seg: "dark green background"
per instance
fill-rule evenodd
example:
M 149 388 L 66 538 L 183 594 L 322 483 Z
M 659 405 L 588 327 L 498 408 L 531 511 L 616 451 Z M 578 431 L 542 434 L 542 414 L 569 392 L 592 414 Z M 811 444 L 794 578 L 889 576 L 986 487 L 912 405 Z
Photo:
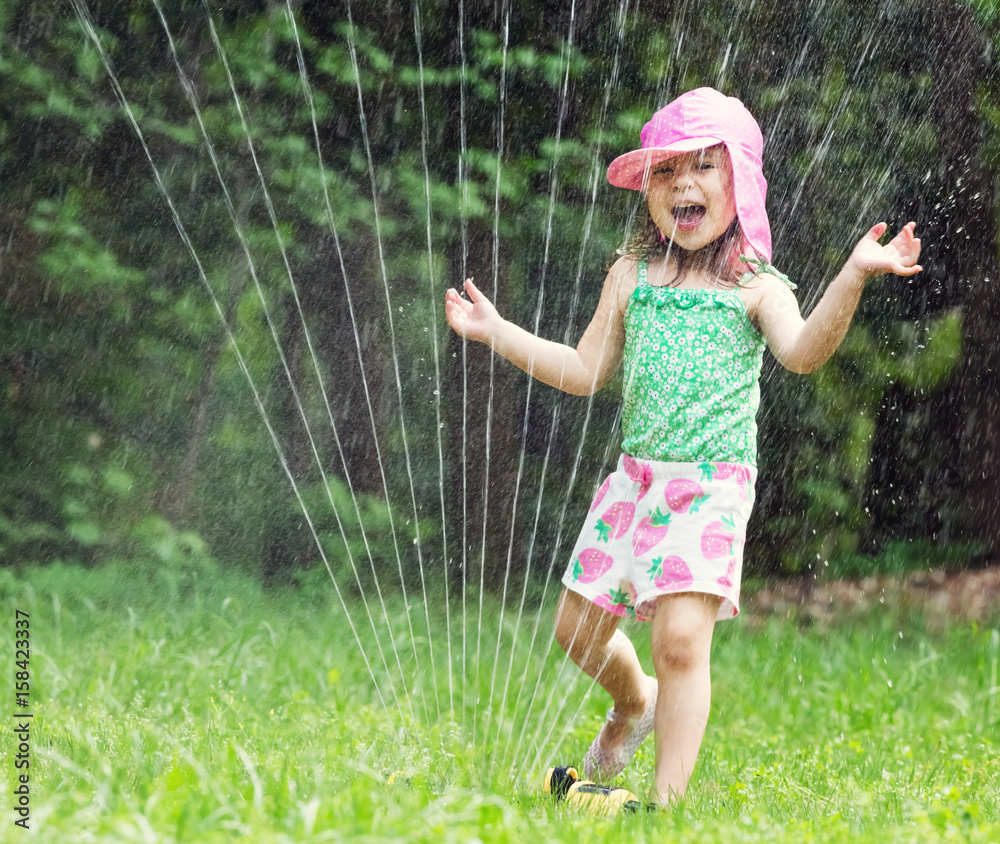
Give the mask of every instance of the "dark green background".
M 814 377 L 793 376 L 767 364 L 761 417 L 761 480 L 749 551 L 751 576 L 818 570 L 837 574 L 992 562 L 1000 533 L 995 190 L 1000 95 L 996 83 L 994 4 L 958 2 L 728 2 L 576 3 L 168 2 L 142 2 L 40 3 L 0 1 L 0 354 L 0 557 L 6 566 L 54 560 L 192 565 L 211 560 L 280 580 L 325 578 L 320 548 L 347 592 L 376 576 L 384 590 L 421 578 L 510 589 L 560 572 L 593 489 L 616 455 L 618 400 L 611 387 L 591 400 L 561 395 L 451 335 L 443 324 L 442 292 L 472 274 L 508 317 L 544 336 L 575 343 L 596 303 L 606 265 L 634 219 L 636 197 L 607 186 L 602 173 L 611 157 L 633 147 L 647 115 L 686 89 L 708 84 L 743 99 L 763 127 L 775 264 L 799 282 L 800 305 L 808 313 L 861 234 L 881 218 L 894 228 L 915 219 L 924 242 L 923 275 L 872 282 L 841 352 Z M 93 38 L 98 39 L 142 134 L 141 143 L 118 98 Z M 185 246 L 164 190 L 191 244 Z

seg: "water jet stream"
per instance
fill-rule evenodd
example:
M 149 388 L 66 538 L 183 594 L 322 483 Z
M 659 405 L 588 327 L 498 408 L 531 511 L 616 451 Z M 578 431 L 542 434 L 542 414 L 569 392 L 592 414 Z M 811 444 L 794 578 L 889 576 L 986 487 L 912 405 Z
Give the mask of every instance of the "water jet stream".
M 447 654 L 449 689 L 449 712 L 454 712 L 454 685 L 451 643 L 450 602 L 448 568 L 447 519 L 444 490 L 444 459 L 442 438 L 441 403 L 442 384 L 437 331 L 438 319 L 437 294 L 433 261 L 431 185 L 427 145 L 429 132 L 424 84 L 424 69 L 419 0 L 414 0 L 413 6 L 415 39 L 418 58 L 421 119 L 421 151 L 425 182 L 426 222 L 428 272 L 433 332 L 432 339 L 435 379 L 435 406 L 439 477 L 439 485 L 442 532 L 442 555 L 445 611 L 447 636 Z
M 277 351 L 304 428 L 332 510 L 342 535 L 346 538 L 338 509 L 332 497 L 331 488 L 297 388 L 282 347 L 259 280 L 246 236 L 234 210 L 232 199 L 221 170 L 214 146 L 205 125 L 193 85 L 181 65 L 173 37 L 158 0 L 154 0 L 185 95 L 193 110 L 217 177 L 223 191 L 227 207 L 242 248 Z M 337 447 L 343 462 L 344 457 L 340 439 L 329 403 L 318 361 L 302 308 L 275 214 L 238 96 L 210 14 L 206 8 L 213 41 L 227 72 L 241 122 L 269 210 L 272 224 L 275 231 L 313 365 L 326 405 L 327 414 Z M 347 553 L 384 666 L 389 671 L 382 645 L 352 554 L 348 547 Z M 373 560 L 369 548 L 369 556 L 376 589 L 387 625 L 388 617 Z M 345 463 L 345 476 L 359 522 L 361 523 L 360 510 Z M 395 641 L 391 641 L 405 695 L 406 682 Z M 362 525 L 363 538 L 367 549 L 368 543 Z
M 428 725 L 446 716 L 455 717 L 456 695 L 462 708 L 462 734 L 470 735 L 473 758 L 489 756 L 489 766 L 513 771 L 537 765 L 546 753 L 554 753 L 570 732 L 563 715 L 572 707 L 566 695 L 583 677 L 564 659 L 546 696 L 541 688 L 544 674 L 540 669 L 534 682 L 528 676 L 538 667 L 550 662 L 554 640 L 550 635 L 544 648 L 540 637 L 550 582 L 557 586 L 565 517 L 572 507 L 572 494 L 579 479 L 588 434 L 592 430 L 595 402 L 591 395 L 569 473 L 569 484 L 561 502 L 561 514 L 530 638 L 522 628 L 532 611 L 528 608 L 529 578 L 544 562 L 535 559 L 543 515 L 542 499 L 550 485 L 562 408 L 557 402 L 550 416 L 523 582 L 519 599 L 511 587 L 517 538 L 514 519 L 519 516 L 527 522 L 519 499 L 528 487 L 527 443 L 529 443 L 532 402 L 538 400 L 539 391 L 529 380 L 520 437 L 521 446 L 511 508 L 504 576 L 494 643 L 488 642 L 491 631 L 485 592 L 485 568 L 487 563 L 487 517 L 490 505 L 491 449 L 496 359 L 490 358 L 484 449 L 479 450 L 484 461 L 480 549 L 469 548 L 469 476 L 465 458 L 462 463 L 461 678 L 456 678 L 457 643 L 453 643 L 449 539 L 452 547 L 459 537 L 455 525 L 448 532 L 445 500 L 445 454 L 442 434 L 442 368 L 437 325 L 440 278 L 435 263 L 431 163 L 431 139 L 425 86 L 424 7 L 418 2 L 411 7 L 420 86 L 417 88 L 421 119 L 421 159 L 424 173 L 424 225 L 427 251 L 428 291 L 434 324 L 432 339 L 435 398 L 433 411 L 437 423 L 437 496 L 445 529 L 442 536 L 442 567 L 444 574 L 444 622 L 447 641 L 435 643 L 420 534 L 417 480 L 411 459 L 400 369 L 400 352 L 406 355 L 396 336 L 385 249 L 390 241 L 383 242 L 377 171 L 369 136 L 363 77 L 364 43 L 357 37 L 349 3 L 347 40 L 358 102 L 361 137 L 367 159 L 379 265 L 386 309 L 401 435 L 417 537 L 416 545 L 427 635 L 427 655 L 410 611 L 397 514 L 390 505 L 386 462 L 376 426 L 376 414 L 366 370 L 362 334 L 353 304 L 352 289 L 331 196 L 318 124 L 317 109 L 292 3 L 284 3 L 289 32 L 293 35 L 304 101 L 309 109 L 327 223 L 338 258 L 392 535 L 406 616 L 413 665 L 408 665 L 405 643 L 398 648 L 367 532 L 365 531 L 355 480 L 352 480 L 324 376 L 292 269 L 288 249 L 257 150 L 262 141 L 254 142 L 254 127 L 239 95 L 239 87 L 206 0 L 203 0 L 212 42 L 223 66 L 269 216 L 314 373 L 308 376 L 310 388 L 316 379 L 370 563 L 381 614 L 370 603 L 307 415 L 309 392 L 296 383 L 268 299 L 269 294 L 260 279 L 259 261 L 253 259 L 248 228 L 236 211 L 236 203 L 205 122 L 192 80 L 185 71 L 159 0 L 154 0 L 180 81 L 197 121 L 293 400 L 303 424 L 313 459 L 320 473 L 378 649 L 381 665 L 370 662 L 298 485 L 301 484 L 285 457 L 286 448 L 270 420 L 231 327 L 222 311 L 192 242 L 147 145 L 145 144 L 136 116 L 131 111 L 107 55 L 100 51 L 117 96 L 139 138 L 176 226 L 199 271 L 244 376 L 250 384 L 253 397 L 331 579 L 391 726 L 416 720 L 418 711 Z M 552 276 L 549 264 L 558 242 L 554 229 L 579 12 L 574 1 L 561 57 L 554 147 L 549 167 L 548 204 L 533 329 L 539 334 Z M 513 9 L 507 1 L 500 7 L 502 41 L 498 49 L 499 103 L 496 112 L 495 184 L 493 184 L 492 298 L 501 282 L 500 221 L 502 184 L 512 147 L 508 140 L 517 58 L 510 48 Z M 464 278 L 468 269 L 471 164 L 468 156 L 465 88 L 469 76 L 463 0 L 459 1 L 460 27 L 457 35 L 462 64 L 459 78 L 461 153 L 457 164 L 457 181 L 463 200 L 461 269 Z M 581 298 L 585 256 L 603 175 L 600 141 L 593 150 L 589 180 L 590 196 L 577 261 L 576 276 L 565 331 L 567 343 Z M 606 83 L 598 133 L 603 133 L 612 91 L 617 82 L 628 4 L 626 0 L 619 7 L 619 27 L 611 78 Z M 479 551 L 479 604 L 474 655 L 471 653 L 471 612 L 468 603 L 474 599 L 473 585 L 467 581 L 470 559 Z M 470 408 L 466 344 L 462 342 L 463 395 L 462 450 L 464 458 L 471 444 L 468 442 L 470 410 L 481 413 L 483 408 Z M 443 683 L 438 685 L 438 665 L 444 652 L 447 660 L 447 699 L 442 713 Z M 85 0 L 74 0 L 74 6 L 82 22 L 85 14 Z M 615 457 L 610 444 L 604 458 L 604 474 Z M 482 694 L 483 701 L 467 715 L 470 698 Z M 392 654 L 381 640 L 388 632 Z M 585 696 L 577 706 L 577 715 L 589 699 Z M 483 666 L 483 660 L 492 658 L 493 667 Z M 101 48 L 91 26 L 90 37 Z M 489 671 L 488 696 L 486 691 L 486 672 Z M 427 669 L 432 683 L 425 683 Z M 469 694 L 469 685 L 474 684 L 474 694 Z M 562 720 L 559 731 L 553 725 Z
M 282 467 L 288 478 L 325 566 L 331 575 L 335 590 L 368 671 L 390 727 L 396 730 L 393 718 L 349 612 L 343 596 L 333 577 L 331 568 L 321 542 L 303 501 L 298 485 L 291 471 L 279 439 L 269 419 L 261 397 L 245 359 L 227 321 L 221 305 L 208 279 L 202 263 L 179 214 L 153 157 L 137 119 L 113 69 L 110 59 L 94 28 L 88 9 L 82 0 L 72 0 L 74 11 L 85 32 L 97 50 L 116 96 L 149 162 L 157 186 L 167 205 L 176 228 L 196 267 L 200 279 L 208 294 L 241 370 L 251 391 L 255 404 L 268 431 Z
M 504 16 L 502 28 L 503 40 L 499 101 L 498 134 L 494 202 L 492 273 L 493 288 L 490 294 L 491 301 L 496 302 L 499 284 L 499 229 L 501 177 L 505 147 L 505 126 L 507 83 L 507 68 L 510 22 L 510 6 L 505 2 L 502 6 Z M 479 616 L 476 657 L 476 687 L 478 696 L 480 673 L 482 638 L 482 626 L 487 540 L 487 517 L 489 510 L 490 447 L 492 426 L 496 355 L 491 354 L 489 370 L 489 395 L 486 414 L 486 429 L 483 518 L 481 542 Z M 493 683 L 491 678 L 490 696 L 486 708 L 486 722 L 484 734 L 488 734 L 492 715 Z M 473 735 L 472 746 L 475 753 L 477 718 L 473 723 Z M 498 641 L 500 636 L 503 618 L 503 605 L 497 630 Z
M 296 44 L 296 55 L 303 92 L 309 107 L 326 214 L 338 259 L 357 353 L 357 360 L 362 376 L 361 380 L 370 423 L 383 492 L 388 510 L 404 602 L 406 598 L 405 582 L 403 578 L 402 566 L 389 498 L 388 484 L 375 419 L 374 409 L 365 366 L 359 328 L 342 247 L 329 193 L 314 100 L 293 10 L 289 0 L 286 4 L 288 18 Z M 349 483 L 346 460 L 341 450 L 342 464 Z M 412 623 L 409 623 L 415 661 L 416 657 Z M 327 395 L 324 388 L 323 395 L 329 412 Z M 357 510 L 357 503 L 352 487 L 351 492 Z M 362 523 L 360 511 L 357 511 L 358 521 Z M 368 549 L 367 537 L 363 534 L 365 544 Z M 406 617 L 409 622 L 408 604 Z M 375 574 L 374 563 L 372 559 L 372 569 Z
M 559 184 L 558 175 L 559 152 L 566 110 L 567 92 L 570 74 L 576 14 L 575 0 L 571 5 L 568 35 L 563 48 L 565 67 L 556 124 L 555 143 L 550 171 L 549 207 L 546 223 L 546 231 L 534 324 L 534 334 L 539 334 L 551 245 L 556 196 Z M 501 617 L 502 622 L 516 533 L 516 514 L 524 468 L 530 416 L 533 380 L 529 378 L 522 427 L 520 453 L 513 500 L 506 569 L 502 594 Z M 499 746 L 511 677 L 513 673 L 518 631 L 520 626 L 529 582 L 531 556 L 529 551 L 523 576 L 522 595 L 513 629 L 507 673 L 504 683 L 490 768 L 493 768 Z M 500 636 L 498 630 L 497 647 L 494 659 L 494 681 L 500 658 Z M 543 487 L 547 462 L 543 468 L 542 481 Z M 538 511 L 541 505 L 541 490 L 538 501 Z M 491 680 L 491 700 L 493 695 L 493 680 Z
M 354 24 L 349 0 L 346 7 L 350 32 L 348 43 L 358 98 L 360 126 L 368 164 L 379 261 L 385 297 L 397 398 L 399 402 L 401 435 L 413 510 L 419 570 L 424 602 L 431 667 L 431 675 L 438 718 L 440 718 L 440 702 L 438 697 L 437 676 L 434 663 L 433 636 L 431 631 L 424 573 L 423 556 L 420 538 L 418 509 L 413 481 L 413 475 L 403 409 L 404 405 L 394 324 L 381 231 L 381 221 L 378 209 L 378 193 L 375 177 L 375 169 L 368 132 L 356 46 L 353 34 Z M 415 640 L 409 606 L 405 593 L 405 580 L 400 568 L 400 577 L 407 617 L 411 630 L 411 637 Z M 419 674 L 419 663 L 414 642 L 414 656 L 416 668 Z M 424 695 L 425 716 L 429 714 L 426 710 L 426 696 Z
M 585 260 L 585 251 L 597 205 L 598 188 L 603 182 L 604 169 L 602 139 L 612 92 L 618 80 L 619 64 L 624 40 L 629 0 L 623 0 L 619 5 L 616 26 L 617 37 L 615 41 L 611 72 L 604 86 L 604 93 L 597 129 L 597 138 L 591 157 L 590 197 L 578 256 L 574 289 L 562 342 L 572 343 L 571 330 L 580 299 Z M 571 472 L 567 493 L 564 497 L 561 515 L 553 552 L 545 578 L 529 646 L 529 655 L 533 653 L 543 615 L 549 585 L 552 581 L 562 542 L 562 527 L 566 522 L 565 516 L 571 502 L 570 492 L 574 488 L 594 405 L 594 395 L 588 398 L 583 428 Z M 530 547 L 533 549 L 541 518 L 541 498 L 544 493 L 544 480 L 548 467 L 556 430 L 557 414 L 555 412 L 550 429 L 542 471 L 543 484 L 539 491 Z M 516 770 L 516 761 L 528 729 L 529 715 L 533 710 L 542 682 L 541 673 L 533 686 L 519 736 L 511 757 L 510 770 Z M 601 470 L 593 485 L 595 489 L 615 458 L 613 444 L 609 440 Z M 528 661 L 518 688 L 517 707 L 528 684 Z M 508 737 L 501 767 L 508 770 L 507 756 L 513 734 Z M 550 636 L 543 660 L 547 661 L 556 640 Z M 621 410 L 619 407 L 612 430 L 618 429 Z M 634 224 L 637 202 L 629 221 L 629 230 Z M 536 731 L 533 746 L 538 744 L 540 731 Z M 546 720 L 543 716 L 539 723 L 544 724 Z

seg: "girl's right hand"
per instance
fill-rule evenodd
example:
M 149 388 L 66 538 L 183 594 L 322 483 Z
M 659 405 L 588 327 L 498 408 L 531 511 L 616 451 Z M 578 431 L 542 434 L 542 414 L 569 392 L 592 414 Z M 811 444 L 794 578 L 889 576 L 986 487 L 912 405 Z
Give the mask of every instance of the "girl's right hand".
M 461 337 L 490 345 L 496 328 L 501 321 L 501 317 L 488 299 L 473 283 L 472 278 L 465 280 L 465 289 L 469 297 L 468 301 L 453 288 L 446 291 L 445 314 L 448 323 Z

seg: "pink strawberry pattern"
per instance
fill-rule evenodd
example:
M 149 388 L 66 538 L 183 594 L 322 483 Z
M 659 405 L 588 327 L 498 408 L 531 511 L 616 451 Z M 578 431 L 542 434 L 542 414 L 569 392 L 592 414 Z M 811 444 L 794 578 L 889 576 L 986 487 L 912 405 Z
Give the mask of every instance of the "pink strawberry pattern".
M 726 556 L 732 556 L 734 543 L 736 538 L 735 516 L 729 515 L 708 524 L 702 533 L 701 544 L 702 553 L 706 559 L 714 559 Z
M 596 510 L 607 493 L 611 482 L 612 477 L 609 475 L 604 481 L 596 494 L 591 506 L 590 512 L 594 512 Z
M 702 480 L 727 479 L 735 476 L 740 499 L 746 502 L 750 502 L 750 492 L 751 476 L 750 471 L 745 465 L 722 462 L 718 463 L 704 462 L 698 466 L 702 474 Z
M 625 605 L 630 603 L 630 597 L 628 592 L 619 588 L 620 589 L 613 589 L 609 590 L 609 599 L 614 603 L 618 605 Z
M 631 526 L 635 512 L 635 503 L 619 501 L 613 504 L 601 517 L 595 525 L 599 541 L 608 542 L 610 538 L 618 539 L 625 535 Z
M 693 577 L 689 567 L 680 556 L 670 556 L 665 558 L 659 557 L 653 560 L 653 564 L 647 573 L 654 578 L 654 586 L 659 589 L 683 590 L 693 583 Z
M 657 480 L 658 465 L 626 456 L 620 465 L 623 472 L 604 478 L 591 503 L 591 512 L 562 581 L 572 589 L 580 584 L 580 593 L 613 615 L 647 621 L 653 595 L 704 588 L 725 596 L 730 612 L 738 613 L 740 564 L 753 490 L 754 468 L 734 463 L 707 461 L 691 466 L 689 470 Z M 647 504 L 637 503 L 648 497 Z
M 671 517 L 671 513 L 663 514 L 657 506 L 652 513 L 639 522 L 633 534 L 633 552 L 638 557 L 646 553 L 664 539 L 668 531 Z
M 584 584 L 594 582 L 610 569 L 614 559 L 605 552 L 595 548 L 589 548 L 583 550 L 578 556 L 573 567 L 573 575 L 574 581 Z
M 636 501 L 641 501 L 650 489 L 653 479 L 653 474 L 652 467 L 647 463 L 638 460 L 629 456 L 625 456 L 623 460 L 623 468 L 630 479 L 640 484 L 639 490 Z
M 631 586 L 628 591 L 621 588 L 617 589 L 611 589 L 608 594 L 608 599 L 610 603 L 616 607 L 616 613 L 621 614 L 624 610 L 624 615 L 629 618 L 635 619 L 634 599 L 635 595 L 634 590 Z
M 707 501 L 710 497 L 698 482 L 685 479 L 679 479 L 668 482 L 665 491 L 665 497 L 668 508 L 674 512 L 680 514 L 697 512 L 701 505 Z
M 728 595 L 732 592 L 734 585 L 734 581 L 737 559 L 735 556 L 730 559 L 726 574 L 718 579 L 718 583 L 725 591 Z
M 596 596 L 592 599 L 595 604 L 605 610 L 619 616 L 626 616 L 626 609 L 621 605 L 612 600 L 610 594 L 601 594 Z

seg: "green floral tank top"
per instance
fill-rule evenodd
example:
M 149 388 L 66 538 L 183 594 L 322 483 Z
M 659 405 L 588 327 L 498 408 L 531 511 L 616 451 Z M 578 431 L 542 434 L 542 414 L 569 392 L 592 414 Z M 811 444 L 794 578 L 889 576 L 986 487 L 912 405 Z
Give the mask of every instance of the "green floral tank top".
M 757 413 L 760 397 L 759 383 L 765 340 L 752 324 L 736 291 L 654 287 L 647 283 L 647 264 L 643 260 L 638 266 L 638 283 L 629 300 L 624 319 L 623 451 L 633 457 L 672 462 L 734 462 L 756 467 L 757 452 Z M 759 269 L 774 272 L 770 266 L 761 265 Z

